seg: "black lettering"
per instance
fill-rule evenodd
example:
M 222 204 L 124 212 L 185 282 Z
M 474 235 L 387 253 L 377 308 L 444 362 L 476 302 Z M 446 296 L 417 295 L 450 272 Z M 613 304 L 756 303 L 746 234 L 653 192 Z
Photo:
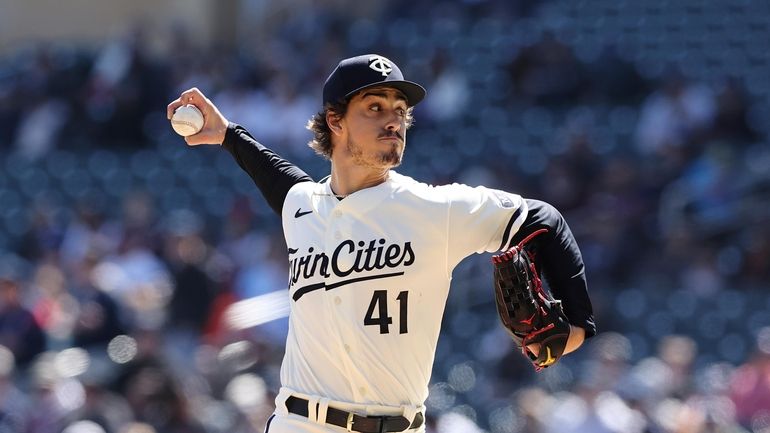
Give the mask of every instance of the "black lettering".
M 384 248 L 385 247 L 380 246 L 378 248 L 377 246 L 377 251 L 374 265 L 376 269 L 381 269 L 385 267 L 385 265 L 382 261 L 382 255 Z M 378 242 L 379 242 L 380 245 L 384 245 L 386 243 L 385 239 L 380 238 Z
M 317 254 L 314 256 L 312 264 L 310 268 L 310 271 L 308 272 L 310 276 L 305 278 L 309 278 L 315 275 L 318 268 L 319 261 L 321 261 L 322 263 L 322 268 L 320 272 L 323 274 L 323 269 L 325 266 L 322 260 L 326 258 L 326 255 L 322 253 L 323 254 Z
M 375 249 L 376 240 L 372 240 L 369 244 L 368 248 L 364 251 L 365 257 L 363 268 L 364 270 L 369 271 L 376 269 L 379 269 L 375 260 L 372 264 L 373 253 Z
M 317 262 L 320 257 L 321 261 L 321 266 L 319 270 L 320 274 L 325 277 L 327 278 L 331 275 L 330 274 L 328 270 L 329 260 L 327 255 L 323 253 L 315 257 Z
M 380 238 L 367 241 L 355 241 L 350 239 L 342 241 L 335 249 L 330 259 L 324 252 L 315 253 L 315 247 L 308 247 L 306 256 L 296 257 L 289 260 L 290 287 L 296 285 L 300 279 L 310 280 L 318 276 L 325 278 L 335 275 L 345 277 L 354 273 L 364 273 L 387 268 L 394 268 L 400 266 L 409 266 L 413 264 L 416 256 L 410 242 L 406 242 L 402 245 L 396 244 L 388 244 L 385 238 Z M 349 268 L 345 268 L 348 259 L 353 261 Z M 290 248 L 290 256 L 298 251 Z
M 299 274 L 297 270 L 298 261 L 299 260 L 295 258 L 290 261 L 290 279 L 292 287 L 296 282 L 297 282 L 299 278 Z
M 339 260 L 339 255 L 344 247 L 347 245 L 350 253 L 354 251 L 355 247 L 355 243 L 351 240 L 346 240 L 341 243 L 335 250 L 332 257 L 331 262 L 332 269 L 335 275 L 343 277 L 348 275 L 353 272 L 353 267 L 346 271 L 342 271 L 338 266 Z
M 379 326 L 380 334 L 389 334 L 389 325 L 392 324 L 393 320 L 388 314 L 387 307 L 387 296 L 388 292 L 385 290 L 375 290 L 371 301 L 364 319 L 364 325 L 368 326 L 373 325 Z M 377 315 L 375 318 L 375 310 L 377 310 Z
M 387 247 L 385 258 L 385 265 L 392 268 L 397 267 L 400 263 L 400 261 L 396 262 L 392 261 L 395 259 L 401 254 L 401 248 L 397 244 L 393 244 Z
M 353 270 L 358 273 L 362 272 L 364 270 L 362 260 L 362 256 L 363 250 L 359 249 L 356 252 L 356 256 L 354 261 Z M 359 241 L 357 246 L 361 247 L 365 246 L 365 242 L 363 241 Z
M 302 272 L 302 276 L 306 279 L 308 279 L 312 277 L 312 273 L 309 273 L 310 270 L 308 265 L 309 265 L 312 256 L 308 255 L 305 256 L 301 258 L 300 257 L 299 263 L 298 270 L 304 270 L 304 272 Z
M 399 333 L 404 334 L 408 333 L 408 321 L 407 317 L 408 313 L 408 291 L 403 291 L 398 294 L 397 300 L 399 301 L 399 318 L 400 316 L 399 325 Z
M 306 279 L 310 278 L 315 275 L 319 255 L 317 253 L 312 259 L 312 263 L 311 265 L 309 260 L 307 265 L 306 266 L 305 271 L 305 275 L 304 275 Z M 312 253 L 314 249 L 315 248 L 311 247 L 308 250 L 309 253 Z
M 403 264 L 405 266 L 409 266 L 413 264 L 415 257 L 414 253 L 411 247 L 411 243 L 410 242 L 406 242 L 404 248 L 404 254 L 402 258 Z

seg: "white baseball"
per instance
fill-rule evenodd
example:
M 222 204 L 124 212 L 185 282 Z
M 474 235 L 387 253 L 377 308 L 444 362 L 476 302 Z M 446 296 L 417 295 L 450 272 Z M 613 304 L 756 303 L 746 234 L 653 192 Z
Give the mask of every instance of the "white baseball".
M 190 136 L 196 134 L 203 128 L 204 122 L 204 118 L 200 110 L 193 105 L 188 104 L 180 107 L 175 111 L 171 119 L 171 123 L 172 127 L 176 133 L 184 137 Z

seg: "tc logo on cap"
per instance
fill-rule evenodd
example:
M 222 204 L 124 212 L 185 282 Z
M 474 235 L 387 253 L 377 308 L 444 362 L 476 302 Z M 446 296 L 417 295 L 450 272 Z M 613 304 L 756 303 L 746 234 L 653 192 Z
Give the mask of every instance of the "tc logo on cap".
M 378 86 L 386 86 L 400 90 L 406 98 L 409 106 L 413 106 L 422 100 L 426 93 L 424 88 L 416 83 L 404 80 L 402 73 L 397 64 L 380 54 L 370 53 L 341 60 L 324 84 L 323 93 L 323 104 L 330 103 L 351 97 L 355 93 L 367 88 Z
M 391 62 L 387 59 L 381 56 L 371 56 L 369 59 L 369 68 L 377 72 L 381 73 L 383 77 L 387 77 L 393 70 Z

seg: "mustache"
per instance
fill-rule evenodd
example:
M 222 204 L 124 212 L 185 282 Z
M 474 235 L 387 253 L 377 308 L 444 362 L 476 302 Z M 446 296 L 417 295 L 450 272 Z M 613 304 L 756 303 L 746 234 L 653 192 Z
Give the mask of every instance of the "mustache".
M 380 138 L 397 138 L 401 141 L 403 141 L 403 137 L 399 132 L 395 131 L 384 131 L 377 137 Z

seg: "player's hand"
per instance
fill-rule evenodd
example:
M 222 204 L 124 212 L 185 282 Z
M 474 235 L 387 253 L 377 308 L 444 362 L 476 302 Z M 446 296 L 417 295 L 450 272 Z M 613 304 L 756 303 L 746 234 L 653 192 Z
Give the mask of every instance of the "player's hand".
M 527 350 L 532 353 L 535 357 L 539 356 L 540 347 L 541 347 L 539 343 L 533 343 L 535 344 L 530 344 L 526 346 Z
M 197 107 L 203 115 L 204 119 L 204 126 L 199 132 L 193 135 L 185 137 L 186 143 L 191 146 L 206 144 L 214 144 L 221 145 L 224 140 L 227 127 L 228 121 L 219 111 L 215 105 L 197 88 L 192 88 L 181 93 L 180 97 L 170 103 L 167 108 L 167 118 L 170 120 L 175 110 L 184 105 L 191 104 Z
M 569 335 L 564 352 L 564 354 L 570 353 L 576 350 L 582 345 L 585 340 L 585 329 L 574 325 L 570 325 L 570 330 Z M 537 343 L 527 345 L 527 349 L 537 357 L 539 353 L 541 345 Z

